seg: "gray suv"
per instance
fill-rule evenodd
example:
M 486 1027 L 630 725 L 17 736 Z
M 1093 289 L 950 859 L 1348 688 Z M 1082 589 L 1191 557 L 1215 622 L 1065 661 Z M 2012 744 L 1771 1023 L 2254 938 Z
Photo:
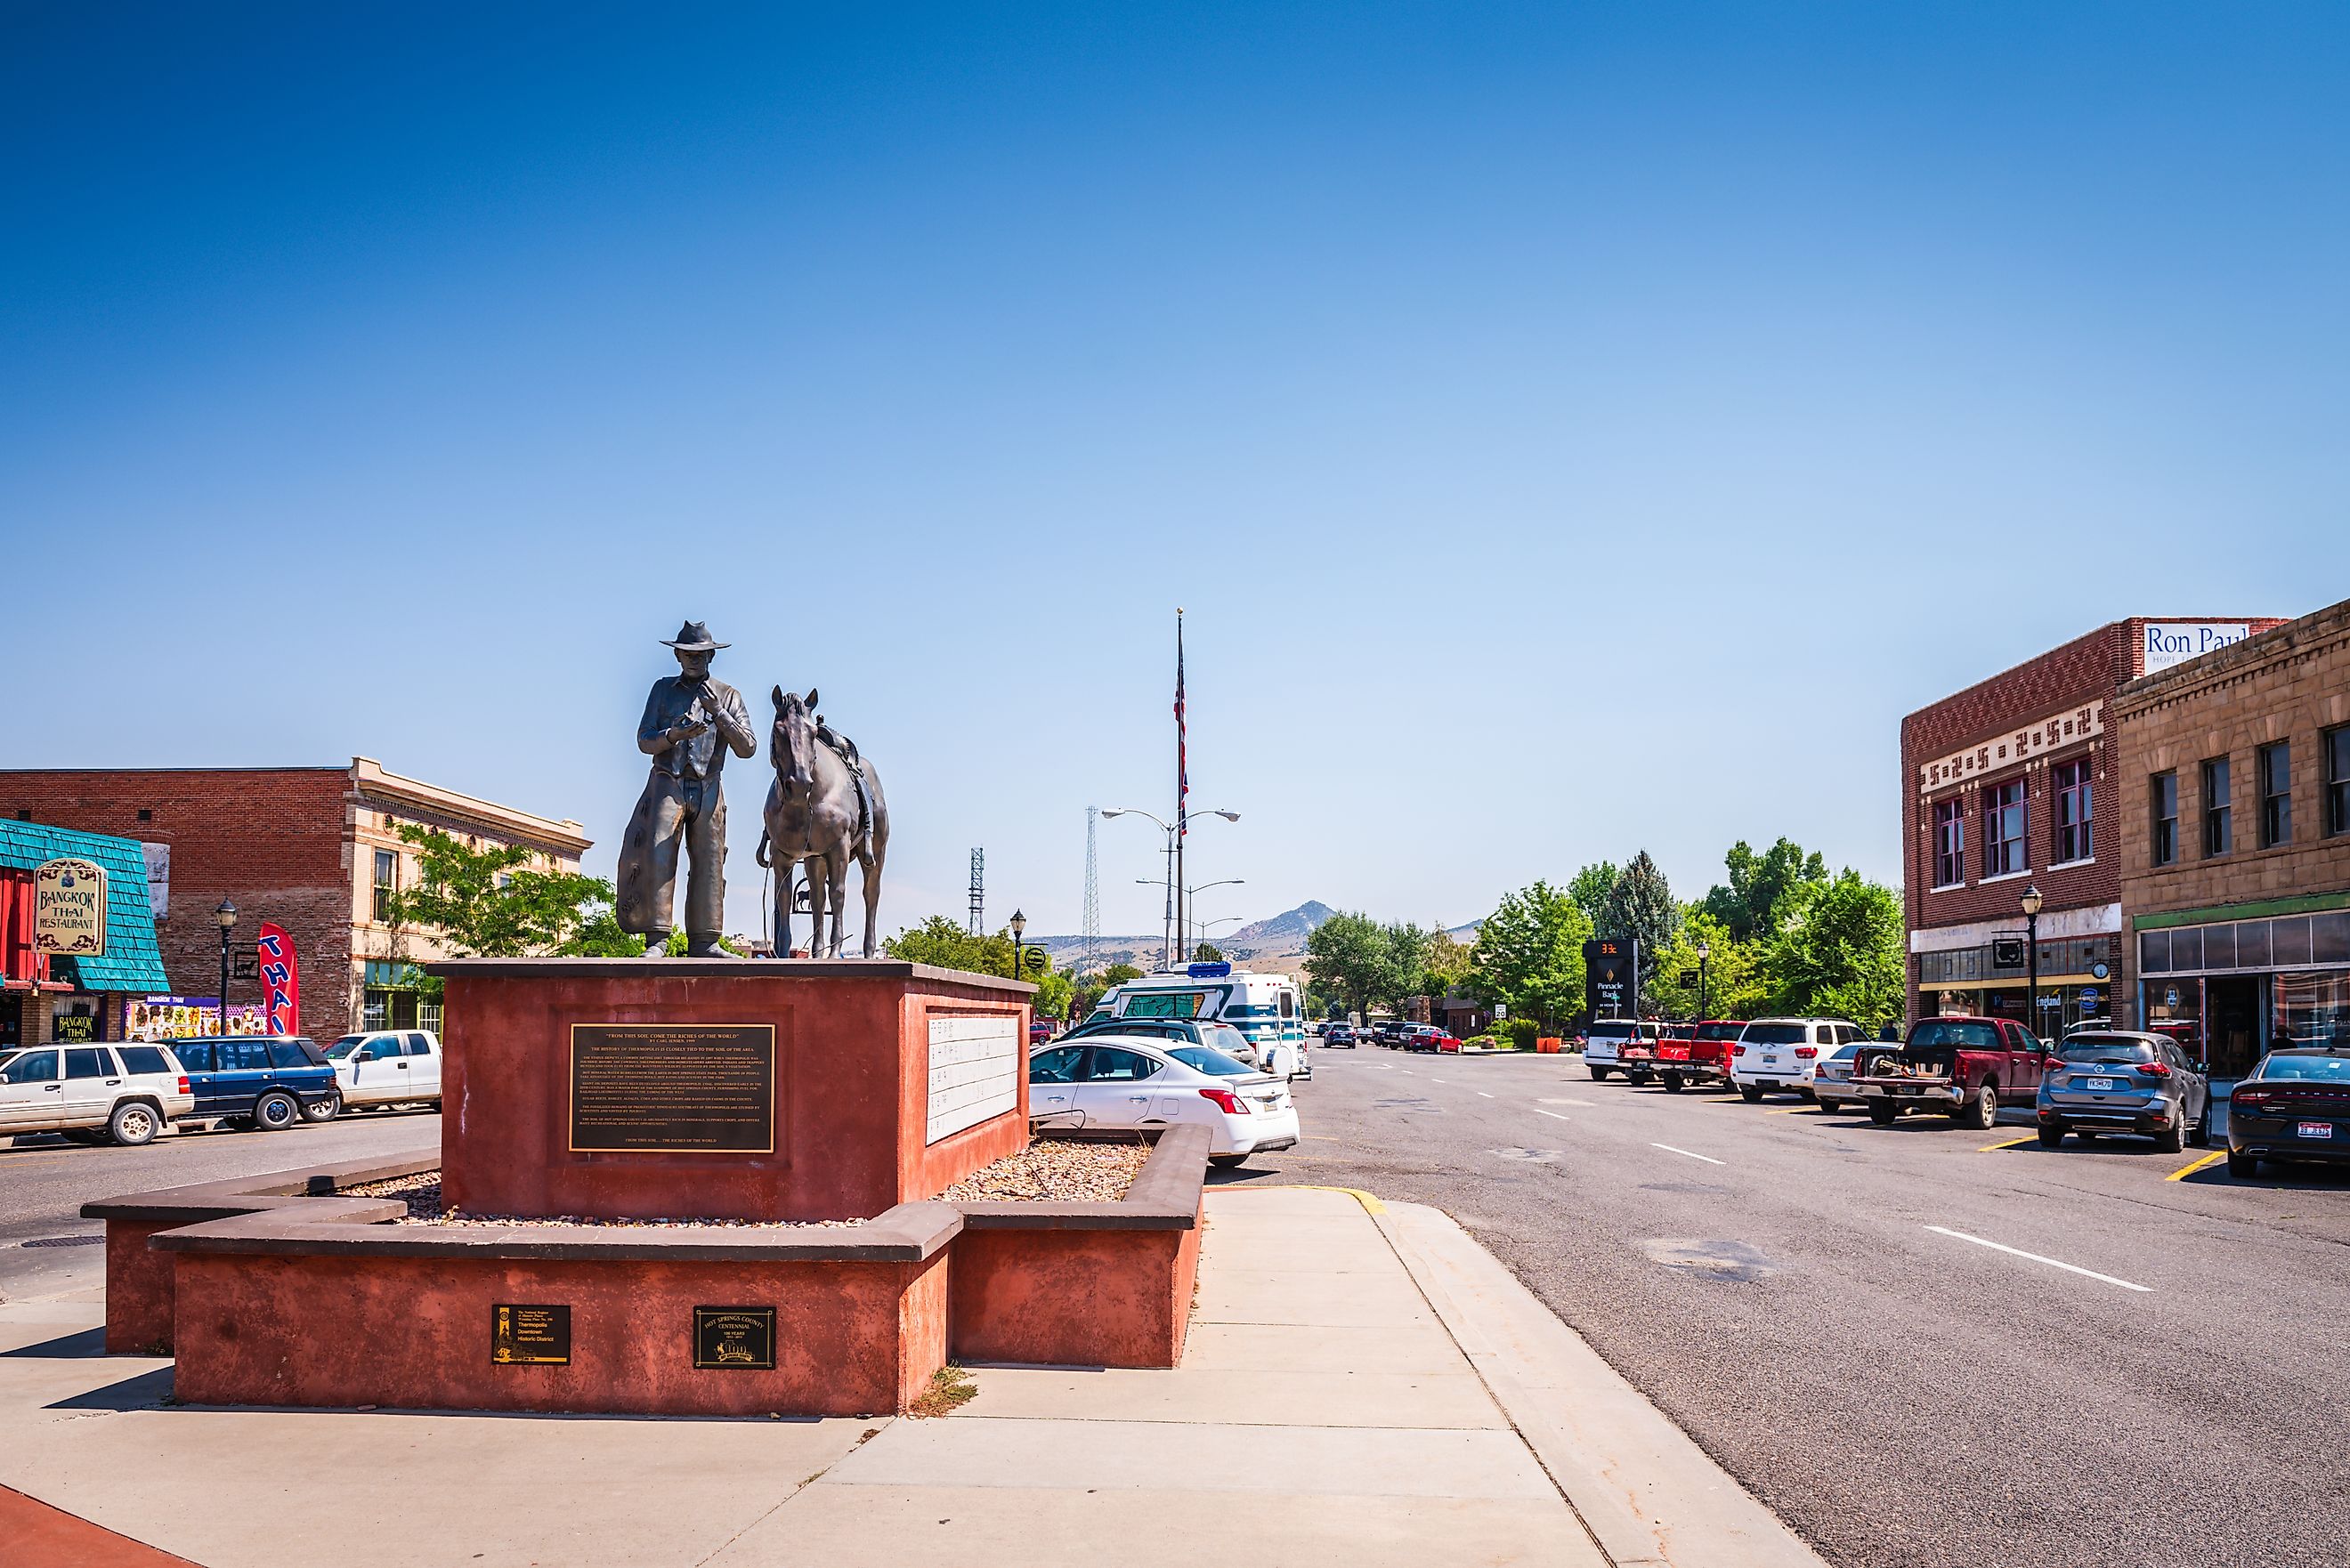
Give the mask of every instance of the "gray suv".
M 2168 1038 L 2153 1033 L 2104 1030 L 2078 1032 L 2064 1038 L 2043 1075 L 2036 1097 L 2039 1141 L 2045 1147 L 2058 1147 L 2068 1130 L 2085 1142 L 2101 1131 L 2153 1136 L 2167 1151 L 2178 1152 L 2189 1143 L 2202 1145 L 2209 1135 L 2209 1085 L 2200 1069 Z

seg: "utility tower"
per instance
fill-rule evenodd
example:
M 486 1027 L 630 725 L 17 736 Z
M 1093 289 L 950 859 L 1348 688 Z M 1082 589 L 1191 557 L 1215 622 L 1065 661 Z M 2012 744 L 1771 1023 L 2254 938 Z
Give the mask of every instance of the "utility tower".
M 1097 950 L 1100 935 L 1097 892 L 1097 834 L 1098 808 L 1088 805 L 1087 808 L 1085 875 L 1083 907 L 1082 949 L 1078 970 L 1079 978 L 1091 973 L 1096 966 Z
M 984 853 L 983 847 L 975 847 L 971 850 L 968 915 L 970 935 L 983 935 L 984 906 L 983 876 Z

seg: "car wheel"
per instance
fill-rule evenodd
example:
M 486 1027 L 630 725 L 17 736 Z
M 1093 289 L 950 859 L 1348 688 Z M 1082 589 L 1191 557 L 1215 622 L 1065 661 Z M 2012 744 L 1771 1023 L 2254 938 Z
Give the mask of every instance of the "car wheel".
M 1995 1125 L 1998 1104 L 1996 1085 L 1987 1081 L 1976 1089 L 1964 1105 L 1952 1114 L 1952 1119 L 1960 1126 L 1974 1130 L 1986 1130 Z
M 2227 1169 L 2231 1178 L 2250 1178 L 2257 1175 L 2260 1162 L 2259 1157 L 2249 1154 L 2241 1154 L 2231 1150 L 2227 1156 Z
M 343 1105 L 338 1095 L 333 1095 L 323 1100 L 303 1107 L 303 1115 L 306 1120 L 315 1123 L 325 1123 L 334 1120 L 340 1112 Z
M 1588 1070 L 1591 1080 L 1595 1082 L 1604 1081 L 1608 1076 L 1609 1069 L 1596 1065 L 1590 1065 Z
M 1661 1080 L 1663 1086 L 1668 1093 L 1679 1094 L 1683 1090 L 1684 1081 L 1679 1074 L 1668 1074 L 1663 1075 Z
M 1738 1086 L 1742 1098 L 1748 1103 L 1758 1103 L 1762 1098 L 1763 1087 L 1759 1084 L 1742 1084 Z
M 2163 1152 L 2176 1154 L 2183 1152 L 2188 1141 L 2187 1120 L 2182 1104 L 2169 1125 L 2156 1133 L 2157 1145 Z
M 1890 1125 L 1896 1120 L 1898 1114 L 1898 1107 L 1892 1104 L 1881 1101 L 1871 1101 L 1868 1106 L 1868 1114 L 1871 1121 L 1877 1125 Z
M 151 1142 L 161 1129 L 161 1118 L 153 1107 L 142 1102 L 129 1102 L 115 1106 L 106 1131 L 114 1143 L 122 1147 L 140 1147 Z
M 1229 1169 L 1237 1168 L 1244 1163 L 1248 1156 L 1242 1154 L 1210 1155 L 1209 1164 L 1219 1169 Z
M 1627 1071 L 1625 1075 L 1627 1083 L 1635 1086 L 1645 1086 L 1650 1080 L 1651 1075 L 1645 1071 Z
M 2044 1147 L 2056 1147 L 2062 1145 L 2066 1131 L 2062 1125 L 2043 1124 L 2037 1128 L 2038 1142 Z
M 1837 1114 L 1843 1110 L 1843 1101 L 1815 1097 L 1819 1109 L 1825 1114 Z
M 253 1113 L 253 1124 L 264 1131 L 284 1130 L 296 1125 L 301 1115 L 298 1104 L 290 1094 L 280 1090 L 265 1093 L 256 1102 Z

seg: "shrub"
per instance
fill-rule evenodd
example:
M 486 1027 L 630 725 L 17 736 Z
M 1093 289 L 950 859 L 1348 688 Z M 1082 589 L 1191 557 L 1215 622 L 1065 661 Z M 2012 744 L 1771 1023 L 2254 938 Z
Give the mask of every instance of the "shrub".
M 1532 1051 L 1540 1032 L 1538 1022 L 1530 1018 L 1513 1018 L 1503 1021 L 1503 1030 L 1506 1033 L 1512 1050 Z

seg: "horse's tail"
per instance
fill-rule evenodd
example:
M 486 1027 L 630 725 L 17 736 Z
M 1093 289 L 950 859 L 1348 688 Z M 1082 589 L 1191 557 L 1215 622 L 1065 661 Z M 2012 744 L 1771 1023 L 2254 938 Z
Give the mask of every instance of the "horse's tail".
M 769 832 L 764 828 L 754 856 L 754 863 L 764 868 L 769 867 L 771 864 L 768 854 L 770 842 Z

